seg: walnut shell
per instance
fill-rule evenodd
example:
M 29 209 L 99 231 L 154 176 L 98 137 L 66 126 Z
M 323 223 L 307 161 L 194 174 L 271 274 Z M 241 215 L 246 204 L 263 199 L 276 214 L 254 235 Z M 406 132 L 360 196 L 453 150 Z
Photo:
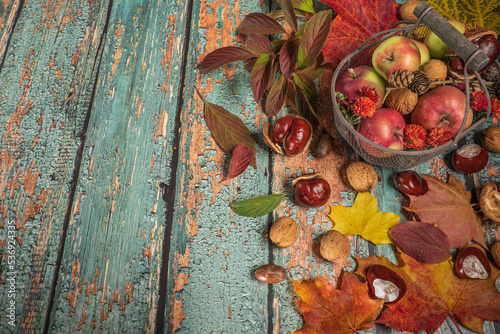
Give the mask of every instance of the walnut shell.
M 481 191 L 480 196 L 479 203 L 482 211 L 485 217 L 491 220 L 496 223 L 500 223 L 500 192 L 499 188 L 500 186 L 500 182 L 491 181 L 485 185 Z
M 285 248 L 291 246 L 297 239 L 299 235 L 299 227 L 295 221 L 295 220 L 289 217 L 282 217 L 275 221 L 271 227 L 269 236 L 272 242 L 277 246 L 281 248 Z
M 420 70 L 426 74 L 431 82 L 434 81 L 443 81 L 447 78 L 448 69 L 447 65 L 441 60 L 437 59 L 430 59 L 430 60 L 425 63 L 425 64 L 421 66 Z M 431 85 L 429 89 L 433 88 L 437 85 Z
M 413 12 L 415 8 L 421 1 L 417 0 L 410 0 L 406 2 L 399 8 L 398 12 L 399 12 L 400 17 L 404 20 L 408 20 L 417 21 L 418 19 L 413 13 Z
M 345 261 L 349 257 L 350 253 L 351 246 L 350 242 L 347 237 L 343 234 L 339 232 L 334 230 L 330 230 L 324 234 L 321 240 L 320 247 L 320 253 L 323 258 L 328 261 L 336 263 L 341 263 Z
M 406 115 L 412 112 L 416 105 L 418 101 L 418 94 L 413 92 L 406 88 L 401 88 L 399 89 L 391 90 L 387 96 L 385 102 L 387 107 L 391 108 L 396 110 L 403 115 Z
M 360 161 L 354 161 L 349 164 L 346 170 L 348 180 L 351 185 L 356 191 L 363 192 L 368 191 L 372 191 L 378 182 L 378 177 L 376 172 L 372 166 L 364 162 Z
M 500 153 L 500 127 L 498 126 L 491 126 L 486 129 L 482 132 L 481 141 L 482 146 L 487 150 L 493 152 Z
M 492 246 L 490 251 L 493 259 L 496 265 L 500 268 L 500 241 L 496 241 Z

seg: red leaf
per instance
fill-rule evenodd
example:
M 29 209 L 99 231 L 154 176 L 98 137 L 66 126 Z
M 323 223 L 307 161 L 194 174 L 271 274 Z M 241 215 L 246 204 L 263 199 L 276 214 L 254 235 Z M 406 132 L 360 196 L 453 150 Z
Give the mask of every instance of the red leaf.
M 286 95 L 286 81 L 283 76 L 279 76 L 275 81 L 271 87 L 266 100 L 265 109 L 267 116 L 271 117 L 277 114 L 283 105 Z
M 306 24 L 303 32 L 298 54 L 298 60 L 299 68 L 302 69 L 306 68 L 314 64 L 316 59 L 320 53 L 329 33 L 332 17 L 332 13 L 329 9 L 328 11 L 322 11 L 314 15 Z
M 448 239 L 445 233 L 440 229 L 428 223 L 415 221 L 406 221 L 397 225 L 390 230 L 390 234 L 393 239 L 405 253 L 421 263 L 440 263 L 446 261 L 451 255 Z
M 245 16 L 245 17 L 238 27 L 239 32 L 248 35 L 251 33 L 255 33 L 264 35 L 271 34 L 286 34 L 285 30 L 277 21 L 262 13 L 251 13 Z
M 264 93 L 267 89 L 271 81 L 273 71 L 274 55 L 269 53 L 264 53 L 259 56 L 252 69 L 251 74 L 250 80 L 254 98 L 257 103 L 259 103 Z
M 243 60 L 247 60 L 256 57 L 256 55 L 249 51 L 241 47 L 227 46 L 215 50 L 206 55 L 201 64 L 201 73 L 204 74 L 208 73 L 222 66 L 232 62 Z
M 286 41 L 283 45 L 280 50 L 279 57 L 280 68 L 285 79 L 288 79 L 295 68 L 297 61 L 299 45 L 300 45 L 300 36 L 294 36 Z
M 399 6 L 397 3 L 391 0 L 363 0 L 359 1 L 343 0 L 322 0 L 334 10 L 337 14 L 331 25 L 329 34 L 322 50 L 326 63 L 331 63 L 335 66 L 339 64 L 341 60 L 354 51 L 361 43 L 374 34 L 391 27 L 394 23 L 398 22 L 397 13 Z
M 250 165 L 252 161 L 254 156 L 251 150 L 246 147 L 242 145 L 237 145 L 233 151 L 227 177 L 222 179 L 221 182 L 227 179 L 235 178 L 246 170 L 246 168 Z
M 301 299 L 296 301 L 298 307 L 303 313 L 305 319 L 305 323 L 303 327 L 295 332 L 295 334 L 308 334 L 353 333 L 374 327 L 374 321 L 382 310 L 383 304 L 383 299 L 370 299 L 368 296 L 368 286 L 360 281 L 355 275 L 349 272 L 344 272 L 341 285 L 341 289 L 334 288 L 327 280 L 320 276 L 311 281 L 292 281 L 295 291 Z
M 262 54 L 263 53 L 272 53 L 274 52 L 274 48 L 272 43 L 271 42 L 268 38 L 264 36 L 259 34 L 251 33 L 246 43 L 246 47 L 251 51 L 258 55 Z
M 285 19 L 287 23 L 288 23 L 296 34 L 298 30 L 297 17 L 296 18 L 294 7 L 291 0 L 282 0 L 282 7 Z

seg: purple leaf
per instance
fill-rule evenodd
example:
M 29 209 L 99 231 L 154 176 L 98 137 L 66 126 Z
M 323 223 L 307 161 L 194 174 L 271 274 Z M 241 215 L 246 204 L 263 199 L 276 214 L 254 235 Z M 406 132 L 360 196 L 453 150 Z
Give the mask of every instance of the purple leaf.
M 332 13 L 329 9 L 328 11 L 322 11 L 316 14 L 306 23 L 302 37 L 299 49 L 298 61 L 300 69 L 307 68 L 313 64 L 320 53 L 328 35 L 330 30 L 330 25 L 332 18 Z
M 226 46 L 215 50 L 206 55 L 201 64 L 201 73 L 204 74 L 208 73 L 222 66 L 232 62 L 243 60 L 247 60 L 256 57 L 256 55 L 245 49 L 240 47 Z
M 254 98 L 257 103 L 259 103 L 263 95 L 267 89 L 269 85 L 273 71 L 274 55 L 275 54 L 265 53 L 259 56 L 252 69 L 251 74 L 250 80 Z
M 272 53 L 274 52 L 274 48 L 272 43 L 271 42 L 268 38 L 264 36 L 259 34 L 251 33 L 246 43 L 246 47 L 251 51 L 256 54 L 259 55 L 263 53 Z
M 296 34 L 298 30 L 297 19 L 293 5 L 291 0 L 282 0 L 282 7 L 285 19 L 287 23 L 288 23 Z
M 306 95 L 306 93 L 301 89 L 302 83 L 299 79 L 295 79 L 298 76 L 295 76 L 293 81 L 294 86 L 295 94 L 294 93 L 296 107 L 297 109 L 297 113 L 307 119 L 311 124 L 314 129 L 320 129 L 320 123 L 314 108 L 311 102 Z M 301 86 L 296 83 L 299 82 Z
M 239 32 L 243 34 L 248 35 L 251 33 L 255 33 L 264 35 L 271 34 L 286 34 L 285 30 L 277 21 L 270 17 L 262 13 L 251 13 L 246 16 L 240 24 L 238 28 Z
M 280 65 L 283 76 L 288 79 L 295 68 L 297 63 L 298 51 L 300 43 L 300 36 L 294 36 L 286 41 L 281 48 L 279 55 Z
M 390 230 L 390 234 L 393 239 L 401 249 L 405 253 L 421 263 L 437 264 L 446 261 L 451 255 L 449 242 L 446 234 L 440 229 L 426 222 L 414 221 L 406 221 L 397 225 Z
M 251 163 L 254 157 L 253 152 L 245 146 L 241 145 L 237 145 L 233 151 L 227 177 L 222 179 L 221 182 L 225 181 L 223 180 L 234 178 L 242 174 Z
M 269 93 L 266 100 L 265 109 L 267 116 L 271 117 L 277 114 L 282 107 L 284 103 L 286 95 L 286 82 L 287 82 L 283 76 L 279 76 L 274 82 L 270 89 Z

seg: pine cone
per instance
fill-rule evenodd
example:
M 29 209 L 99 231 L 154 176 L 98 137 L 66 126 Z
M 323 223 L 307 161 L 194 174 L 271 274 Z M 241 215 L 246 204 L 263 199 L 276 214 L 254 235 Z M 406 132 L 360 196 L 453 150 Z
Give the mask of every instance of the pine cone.
M 389 77 L 388 82 L 391 87 L 400 88 L 407 88 L 408 86 L 412 81 L 414 77 L 414 72 L 412 72 L 406 69 L 398 69 L 394 71 L 393 71 Z
M 408 87 L 411 91 L 418 94 L 419 95 L 426 93 L 429 89 L 430 84 L 428 76 L 423 72 L 421 71 L 415 71 L 414 73 L 414 77 L 412 81 Z
M 488 81 L 492 81 L 497 82 L 495 81 L 500 81 L 500 70 L 497 66 L 493 65 L 490 65 L 482 74 L 483 79 Z
M 497 91 L 498 85 L 496 82 L 488 81 L 484 81 L 485 84 L 489 94 L 490 94 L 490 98 L 497 96 Z M 469 90 L 471 93 L 475 91 L 482 91 L 483 89 L 480 84 L 479 81 L 475 80 L 471 80 L 469 83 Z

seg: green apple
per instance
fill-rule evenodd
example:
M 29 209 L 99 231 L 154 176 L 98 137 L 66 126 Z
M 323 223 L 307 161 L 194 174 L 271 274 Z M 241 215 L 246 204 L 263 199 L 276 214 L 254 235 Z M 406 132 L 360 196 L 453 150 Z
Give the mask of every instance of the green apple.
M 446 51 L 448 47 L 436 34 L 431 31 L 429 31 L 424 40 L 424 44 L 426 45 L 429 50 L 431 58 L 436 59 L 443 59 Z M 448 22 L 454 26 L 459 32 L 463 34 L 466 29 L 466 25 L 461 22 L 453 20 L 448 20 Z
M 424 65 L 430 58 L 430 54 L 429 50 L 426 45 L 422 42 L 415 40 L 411 39 L 411 40 L 418 48 L 419 49 L 421 58 L 420 59 L 420 66 Z

